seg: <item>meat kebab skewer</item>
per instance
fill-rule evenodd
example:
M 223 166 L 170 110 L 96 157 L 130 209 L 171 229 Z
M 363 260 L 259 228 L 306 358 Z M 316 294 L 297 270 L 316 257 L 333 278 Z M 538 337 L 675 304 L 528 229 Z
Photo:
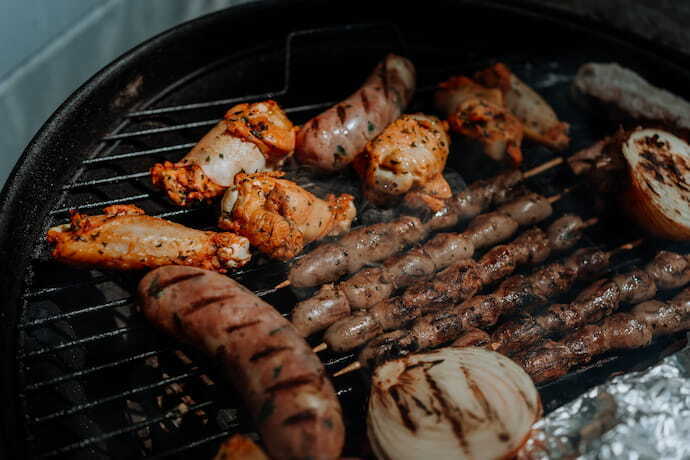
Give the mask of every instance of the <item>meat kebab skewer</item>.
M 350 315 L 353 310 L 368 308 L 386 299 L 397 289 L 408 286 L 421 279 L 425 279 L 436 272 L 460 260 L 470 259 L 478 248 L 490 247 L 511 237 L 520 226 L 531 225 L 548 217 L 552 214 L 551 202 L 555 202 L 561 195 L 544 198 L 534 193 L 505 204 L 495 211 L 479 215 L 472 220 L 464 232 L 458 233 L 439 233 L 422 245 L 404 253 L 389 257 L 381 266 L 364 269 L 341 283 L 324 285 L 314 296 L 297 304 L 292 313 L 292 323 L 303 336 L 308 336 L 331 325 L 336 321 Z
M 367 264 L 379 262 L 424 239 L 429 232 L 453 227 L 460 221 L 471 219 L 490 207 L 507 201 L 514 186 L 531 177 L 542 173 L 563 163 L 563 158 L 557 157 L 526 172 L 514 170 L 499 174 L 490 179 L 477 181 L 447 200 L 445 208 L 435 213 L 428 222 L 423 223 L 418 217 L 402 216 L 392 221 L 356 228 L 336 241 L 320 245 L 294 264 L 289 273 L 288 280 L 279 286 L 312 287 L 334 281 L 341 277 L 358 271 Z
M 593 275 L 602 272 L 609 264 L 610 259 L 616 252 L 633 248 L 638 243 L 630 243 L 608 252 L 592 248 L 579 249 L 564 260 L 551 263 L 529 275 L 514 275 L 503 281 L 497 289 L 488 295 L 479 295 L 460 303 L 420 317 L 406 330 L 398 330 L 384 334 L 370 341 L 361 351 L 358 361 L 334 374 L 341 375 L 364 366 L 372 367 L 381 362 L 424 349 L 439 346 L 458 338 L 462 333 L 475 328 L 484 329 L 493 326 L 503 314 L 528 306 L 544 305 L 549 299 L 566 292 L 577 282 L 589 278 Z
M 634 304 L 653 299 L 658 290 L 675 289 L 690 282 L 690 263 L 687 256 L 661 250 L 643 269 L 637 269 L 608 278 L 601 279 L 593 283 L 585 289 L 569 304 L 554 304 L 545 311 L 537 315 L 526 313 L 520 318 L 501 325 L 492 335 L 492 348 L 503 354 L 511 354 L 521 351 L 542 340 L 564 335 L 585 325 L 597 322 L 616 311 L 622 303 Z
M 654 300 L 646 301 L 637 305 L 628 313 L 616 313 L 595 324 L 588 325 L 570 334 L 558 342 L 548 342 L 538 347 L 529 350 L 512 357 L 531 376 L 535 383 L 540 383 L 554 379 L 564 375 L 575 366 L 586 364 L 596 356 L 609 351 L 640 348 L 649 345 L 654 338 L 679 332 L 690 329 L 690 288 L 686 288 L 668 302 Z
M 552 223 L 545 232 L 536 226 L 525 231 L 510 243 L 495 246 L 478 260 L 468 259 L 455 263 L 437 274 L 433 280 L 419 282 L 407 288 L 403 294 L 380 302 L 361 314 L 354 314 L 338 321 L 329 327 L 324 336 L 325 343 L 314 351 L 329 348 L 337 352 L 345 352 L 362 345 L 383 332 L 401 328 L 421 315 L 467 299 L 473 296 L 483 287 L 500 280 L 513 273 L 519 266 L 527 264 L 539 264 L 545 260 L 553 253 L 569 250 L 579 241 L 583 229 L 596 223 L 596 218 L 585 222 L 577 216 L 565 215 Z

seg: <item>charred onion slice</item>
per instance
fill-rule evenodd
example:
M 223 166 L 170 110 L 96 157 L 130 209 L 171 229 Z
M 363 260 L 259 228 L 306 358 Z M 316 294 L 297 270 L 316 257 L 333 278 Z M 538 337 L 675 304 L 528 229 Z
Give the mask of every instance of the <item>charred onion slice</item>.
M 676 240 L 690 240 L 690 145 L 684 140 L 666 131 L 658 129 L 640 129 L 632 132 L 621 144 L 621 150 L 629 166 L 628 170 L 630 182 L 626 191 L 622 197 L 626 210 L 642 228 L 659 237 Z
M 537 391 L 528 375 L 516 364 L 507 357 L 485 349 L 448 347 L 427 353 L 412 355 L 384 364 L 374 372 L 368 412 L 368 433 L 374 452 L 379 459 L 469 458 L 507 458 L 514 454 L 528 438 L 532 425 L 541 416 L 541 404 Z

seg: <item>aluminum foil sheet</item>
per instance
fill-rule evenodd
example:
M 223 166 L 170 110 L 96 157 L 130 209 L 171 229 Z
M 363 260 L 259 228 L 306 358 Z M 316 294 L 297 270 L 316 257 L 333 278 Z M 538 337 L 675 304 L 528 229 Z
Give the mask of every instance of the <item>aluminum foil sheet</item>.
M 555 410 L 535 425 L 536 432 L 527 449 L 531 458 L 640 459 L 690 459 L 690 345 L 645 371 L 631 373 L 619 376 L 606 383 L 594 388 L 575 400 Z

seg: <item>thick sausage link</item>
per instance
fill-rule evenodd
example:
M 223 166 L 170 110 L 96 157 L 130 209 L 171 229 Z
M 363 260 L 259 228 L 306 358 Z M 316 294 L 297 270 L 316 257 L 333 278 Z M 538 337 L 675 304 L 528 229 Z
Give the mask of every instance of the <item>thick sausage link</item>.
M 379 63 L 362 87 L 348 98 L 308 121 L 299 131 L 296 141 L 296 156 L 300 162 L 324 171 L 336 171 L 346 167 L 362 151 L 368 142 L 376 137 L 385 128 L 399 117 L 411 99 L 414 92 L 416 76 L 413 64 L 405 58 L 389 53 L 383 61 Z
M 220 360 L 228 379 L 242 395 L 272 459 L 335 459 L 339 457 L 344 441 L 344 429 L 339 402 L 319 360 L 289 322 L 274 309 L 241 285 L 222 275 L 196 268 L 167 266 L 152 271 L 141 280 L 138 291 L 143 312 L 156 327 Z

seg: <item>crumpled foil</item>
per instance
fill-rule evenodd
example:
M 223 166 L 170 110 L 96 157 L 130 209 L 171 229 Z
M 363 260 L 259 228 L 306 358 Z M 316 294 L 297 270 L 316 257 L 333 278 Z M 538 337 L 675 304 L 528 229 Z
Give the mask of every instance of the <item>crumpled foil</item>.
M 577 457 L 587 459 L 690 459 L 690 345 L 648 369 L 619 376 L 606 383 L 592 389 L 575 400 L 557 409 L 535 424 L 535 433 L 527 447 L 531 458 L 543 458 L 560 459 Z

